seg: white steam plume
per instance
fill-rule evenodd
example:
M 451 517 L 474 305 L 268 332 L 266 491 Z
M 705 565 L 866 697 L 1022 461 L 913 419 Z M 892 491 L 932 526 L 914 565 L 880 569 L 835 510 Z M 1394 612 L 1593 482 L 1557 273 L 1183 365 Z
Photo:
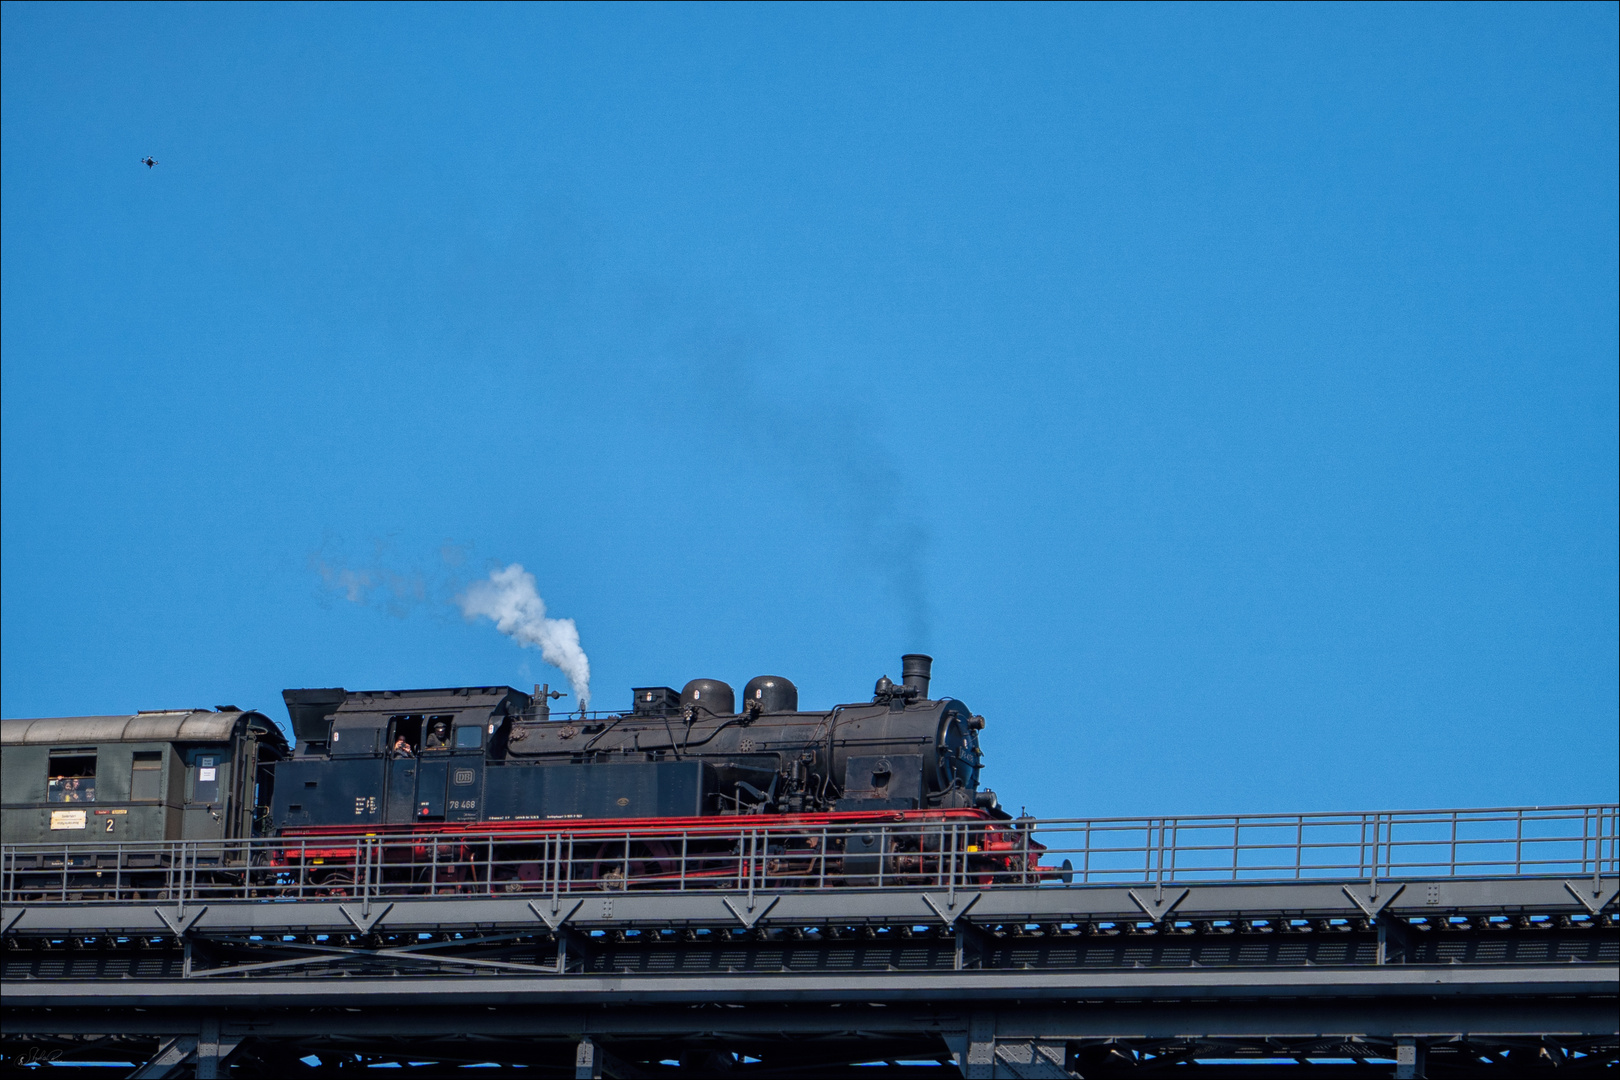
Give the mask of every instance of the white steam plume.
M 488 580 L 473 583 L 456 600 L 468 620 L 483 616 L 495 622 L 497 629 L 527 647 L 538 647 L 545 661 L 561 670 L 568 679 L 581 709 L 589 703 L 590 662 L 581 647 L 575 622 L 571 619 L 546 618 L 546 606 L 536 590 L 535 578 L 516 562 L 504 569 L 492 571 Z

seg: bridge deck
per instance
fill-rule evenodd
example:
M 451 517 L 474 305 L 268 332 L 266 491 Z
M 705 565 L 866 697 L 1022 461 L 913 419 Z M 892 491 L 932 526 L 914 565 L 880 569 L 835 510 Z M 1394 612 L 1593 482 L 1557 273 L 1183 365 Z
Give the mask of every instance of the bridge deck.
M 0 910 L 6 1060 L 56 1052 L 73 1057 L 117 1052 L 149 1070 L 315 1075 L 340 1063 L 436 1061 L 417 1075 L 471 1061 L 527 1066 L 526 1075 L 658 1075 L 726 1068 L 759 1076 L 836 1075 L 862 1061 L 907 1061 L 882 1075 L 1102 1076 L 1181 1061 L 1276 1059 L 1319 1070 L 1377 1061 L 1405 1075 L 1500 1075 L 1508 1062 L 1598 1068 L 1620 1062 L 1620 940 L 1613 855 L 1589 836 L 1554 873 L 1483 876 L 1454 865 L 1416 874 L 1385 854 L 1340 876 L 1216 881 L 1156 859 L 1132 882 L 979 883 L 955 873 L 926 885 L 783 889 L 764 872 L 742 874 L 723 888 L 645 888 L 632 881 L 557 881 L 505 891 L 472 881 L 441 895 L 360 876 L 343 895 L 252 898 L 191 865 L 149 896 L 59 879 L 61 888 L 11 887 Z

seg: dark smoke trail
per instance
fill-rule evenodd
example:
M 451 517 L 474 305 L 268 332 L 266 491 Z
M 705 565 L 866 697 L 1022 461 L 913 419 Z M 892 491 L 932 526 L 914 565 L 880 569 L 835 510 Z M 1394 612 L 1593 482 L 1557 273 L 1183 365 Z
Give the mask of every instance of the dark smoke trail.
M 899 470 L 880 443 L 843 413 L 834 415 L 812 409 L 799 398 L 769 393 L 761 387 L 758 372 L 774 359 L 775 350 L 763 338 L 709 328 L 695 329 L 669 347 L 696 371 L 706 402 L 725 405 L 726 413 L 713 418 L 733 431 L 739 414 L 753 419 L 740 427 L 752 449 L 782 472 L 822 518 L 841 534 L 851 560 L 880 576 L 891 594 L 913 647 L 923 649 L 929 644 L 931 625 L 925 567 L 930 535 L 919 501 L 910 498 Z

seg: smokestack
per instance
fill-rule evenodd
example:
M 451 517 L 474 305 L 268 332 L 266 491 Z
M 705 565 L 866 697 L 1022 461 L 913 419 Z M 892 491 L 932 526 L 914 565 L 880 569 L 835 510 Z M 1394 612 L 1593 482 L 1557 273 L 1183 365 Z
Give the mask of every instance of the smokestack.
M 927 699 L 930 685 L 932 657 L 922 654 L 905 654 L 902 658 L 903 682 L 906 687 L 917 690 L 919 698 Z

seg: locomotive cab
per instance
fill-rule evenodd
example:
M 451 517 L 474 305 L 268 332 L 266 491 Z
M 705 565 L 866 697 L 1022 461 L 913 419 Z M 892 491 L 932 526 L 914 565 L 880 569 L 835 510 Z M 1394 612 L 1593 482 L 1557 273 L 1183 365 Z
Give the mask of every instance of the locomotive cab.
M 532 698 L 510 687 L 469 687 L 399 691 L 350 692 L 340 688 L 287 690 L 284 695 L 298 740 L 298 755 L 280 766 L 281 777 L 271 815 L 275 829 L 344 825 L 363 828 L 483 820 L 483 783 L 492 742 L 510 715 L 529 709 Z

